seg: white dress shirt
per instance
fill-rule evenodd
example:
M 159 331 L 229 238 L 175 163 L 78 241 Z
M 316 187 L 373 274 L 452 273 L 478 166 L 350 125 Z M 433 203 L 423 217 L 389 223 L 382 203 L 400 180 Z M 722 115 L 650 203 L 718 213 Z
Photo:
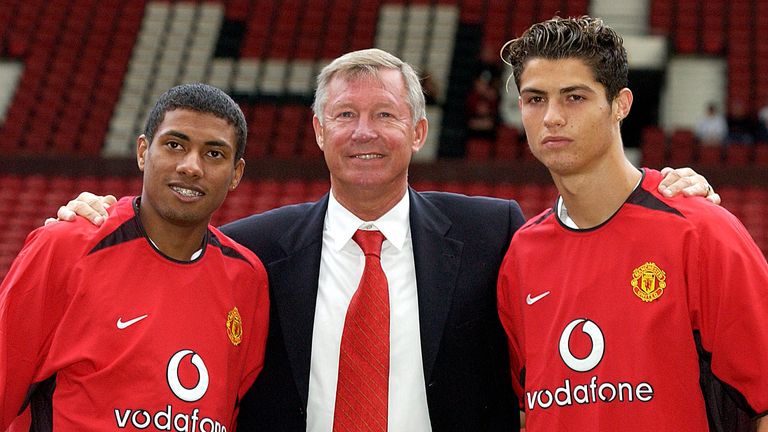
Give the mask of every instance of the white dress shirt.
M 395 207 L 375 221 L 362 221 L 340 204 L 331 193 L 325 218 L 317 299 L 314 321 L 307 412 L 307 431 L 312 432 L 332 432 L 338 371 L 340 344 L 347 308 L 362 276 L 365 259 L 361 249 L 351 238 L 358 228 L 380 230 L 386 238 L 382 247 L 381 262 L 388 281 L 390 301 L 390 357 L 388 431 L 431 431 L 427 402 L 421 350 L 415 268 L 409 220 L 409 201 L 407 192 Z

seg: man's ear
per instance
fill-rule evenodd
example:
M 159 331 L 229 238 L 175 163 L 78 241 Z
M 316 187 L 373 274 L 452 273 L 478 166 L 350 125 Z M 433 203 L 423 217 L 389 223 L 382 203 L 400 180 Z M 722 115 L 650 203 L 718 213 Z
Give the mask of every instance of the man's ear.
M 245 160 L 241 157 L 235 165 L 235 168 L 233 177 L 230 183 L 229 190 L 234 191 L 240 183 L 244 172 Z
M 632 105 L 633 99 L 633 94 L 630 89 L 626 88 L 622 88 L 619 92 L 614 101 L 615 103 L 616 115 L 618 120 L 621 121 L 626 118 L 629 114 Z
M 412 149 L 414 153 L 419 151 L 423 146 L 426 140 L 428 129 L 428 121 L 426 118 L 422 118 L 416 123 L 415 128 L 414 140 L 412 145 Z
M 323 133 L 323 126 L 320 121 L 316 114 L 313 118 L 313 127 L 317 144 L 322 152 L 324 148 Z
M 137 138 L 137 150 L 136 148 L 137 156 L 137 162 L 139 170 L 143 172 L 146 161 L 146 158 L 149 147 L 149 143 L 147 140 L 146 136 L 143 134 Z

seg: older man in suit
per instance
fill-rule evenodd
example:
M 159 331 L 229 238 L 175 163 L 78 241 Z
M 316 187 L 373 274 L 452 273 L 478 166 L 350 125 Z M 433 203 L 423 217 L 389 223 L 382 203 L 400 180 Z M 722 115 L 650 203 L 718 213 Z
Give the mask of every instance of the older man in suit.
M 334 424 L 340 348 L 346 312 L 362 270 L 362 252 L 351 239 L 358 228 L 373 226 L 386 236 L 381 253 L 382 266 L 390 284 L 390 349 L 387 427 L 392 431 L 510 431 L 518 427 L 518 411 L 511 392 L 507 350 L 495 307 L 495 283 L 501 259 L 514 231 L 525 221 L 515 201 L 440 193 L 419 193 L 408 187 L 407 173 L 411 157 L 423 145 L 427 131 L 423 97 L 417 75 L 409 65 L 383 51 L 372 49 L 350 53 L 335 60 L 320 73 L 314 107 L 314 130 L 330 171 L 332 191 L 317 202 L 285 207 L 228 224 L 221 229 L 257 254 L 268 269 L 272 302 L 270 329 L 264 371 L 241 405 L 240 430 L 319 431 L 340 430 Z M 367 430 L 362 418 L 356 430 Z
M 317 140 L 330 171 L 331 191 L 317 202 L 288 206 L 240 220 L 222 227 L 222 231 L 255 252 L 268 270 L 271 301 L 270 325 L 263 371 L 241 403 L 238 428 L 242 431 L 306 432 L 376 431 L 511 431 L 519 428 L 518 409 L 511 386 L 508 351 L 496 307 L 496 282 L 498 270 L 513 233 L 525 221 L 515 201 L 437 192 L 419 193 L 407 186 L 410 157 L 422 147 L 428 130 L 424 98 L 416 73 L 406 62 L 378 49 L 351 52 L 333 61 L 319 74 L 313 121 Z M 384 239 L 378 256 L 388 292 L 385 382 L 384 388 L 367 384 L 380 378 L 366 366 L 347 360 L 345 321 L 349 320 L 359 279 L 365 279 L 369 261 L 356 239 L 358 231 L 378 231 Z M 666 183 L 672 192 L 707 194 L 706 181 L 691 170 L 673 171 Z M 75 210 L 98 223 L 101 204 L 91 195 L 83 195 L 58 211 L 61 219 L 72 219 Z M 351 368 L 358 377 L 355 396 L 347 396 L 340 367 Z M 370 388 L 378 393 L 370 398 L 381 399 L 375 415 L 365 410 L 368 397 L 359 395 Z M 372 363 L 373 354 L 364 353 L 362 363 Z

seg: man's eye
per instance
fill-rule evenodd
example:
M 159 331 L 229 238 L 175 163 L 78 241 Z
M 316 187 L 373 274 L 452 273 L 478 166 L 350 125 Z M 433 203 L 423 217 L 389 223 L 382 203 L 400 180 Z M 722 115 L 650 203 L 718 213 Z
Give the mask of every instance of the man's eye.
M 180 143 L 173 141 L 169 141 L 165 144 L 170 148 L 173 149 L 177 149 L 182 147 Z
M 208 152 L 209 156 L 213 157 L 214 158 L 223 158 L 224 156 L 222 152 L 216 150 L 212 150 Z

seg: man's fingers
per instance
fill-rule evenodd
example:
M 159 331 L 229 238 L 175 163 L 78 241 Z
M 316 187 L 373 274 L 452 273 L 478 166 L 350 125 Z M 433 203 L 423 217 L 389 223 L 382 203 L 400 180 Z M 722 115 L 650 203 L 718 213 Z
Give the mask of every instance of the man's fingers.
M 659 190 L 665 197 L 672 197 L 682 192 L 686 196 L 699 196 L 708 197 L 714 193 L 706 178 L 689 168 L 669 169 L 664 167 L 664 170 L 667 174 L 659 186 Z M 717 199 L 711 199 L 715 204 Z
M 697 183 L 698 189 L 690 194 L 695 196 L 702 195 L 699 191 L 700 189 L 704 189 L 704 195 L 706 199 L 719 206 L 721 202 L 721 196 L 715 192 L 713 187 L 704 179 L 704 183 Z
M 81 192 L 75 200 L 70 201 L 67 206 L 71 210 L 82 216 L 86 217 L 91 212 L 88 210 L 84 210 L 85 214 L 78 211 L 83 205 L 90 207 L 90 209 L 96 212 L 100 215 L 106 217 L 107 215 L 106 209 L 109 205 L 105 206 L 103 202 L 104 197 L 98 196 L 88 192 Z
M 670 186 L 683 179 L 687 179 L 691 177 L 699 176 L 695 171 L 690 168 L 683 168 L 673 169 L 666 166 L 661 172 L 664 177 L 660 185 Z
M 106 210 L 98 199 L 95 201 L 82 201 L 78 199 L 70 201 L 65 207 L 61 207 L 57 214 L 60 220 L 65 220 L 69 221 L 74 220 L 75 216 L 79 215 L 87 219 L 93 224 L 98 226 L 102 224 L 107 215 Z
M 60 206 L 57 212 L 57 216 L 58 220 L 63 221 L 72 221 L 76 218 L 76 213 L 68 208 L 67 206 Z
M 670 167 L 665 167 L 660 170 L 660 172 L 664 178 L 665 177 L 671 172 L 675 170 L 674 169 Z
M 93 224 L 99 226 L 104 222 L 108 214 L 106 209 L 118 201 L 113 195 L 100 196 L 87 192 L 81 192 L 75 199 L 68 202 L 66 206 L 60 207 L 57 212 L 57 218 L 50 218 L 46 219 L 44 224 L 47 225 L 57 221 L 74 221 L 78 215 L 87 219 Z
M 117 201 L 116 197 L 112 195 L 106 195 L 102 197 L 101 196 L 103 207 L 107 208 L 116 203 Z
M 712 190 L 710 185 L 706 181 L 702 176 L 701 179 L 686 178 L 685 182 L 689 184 L 689 185 L 682 187 L 682 193 L 686 196 L 702 196 L 706 197 L 710 194 Z M 682 184 L 683 180 L 679 183 Z
M 674 171 L 670 177 L 678 176 L 682 171 L 683 175 L 670 184 L 662 189 L 662 184 L 659 188 L 665 196 L 671 197 L 680 192 L 686 196 L 700 196 L 705 197 L 714 204 L 720 205 L 721 201 L 721 197 L 715 192 L 713 187 L 708 182 L 706 178 L 692 170 L 686 169 L 679 169 Z
M 696 184 L 691 177 L 681 174 L 679 169 L 676 169 L 669 172 L 662 181 L 659 186 L 659 191 L 662 192 L 664 196 L 670 197 L 675 195 Z

